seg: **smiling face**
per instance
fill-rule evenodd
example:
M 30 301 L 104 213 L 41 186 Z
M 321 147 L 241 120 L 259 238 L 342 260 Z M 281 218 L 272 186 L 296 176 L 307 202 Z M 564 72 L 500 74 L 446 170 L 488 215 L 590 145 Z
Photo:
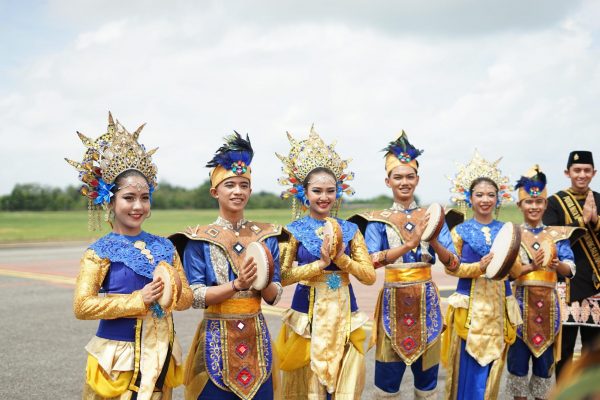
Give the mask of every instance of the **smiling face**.
M 414 197 L 414 192 L 419 182 L 419 177 L 416 171 L 411 166 L 399 165 L 393 169 L 385 180 L 386 185 L 391 188 L 395 202 L 400 203 L 405 203 L 413 201 Z
M 571 181 L 571 188 L 580 193 L 585 193 L 589 188 L 592 178 L 595 176 L 596 172 L 591 164 L 572 164 L 564 173 Z
M 322 171 L 321 172 L 311 173 L 309 176 L 309 181 L 306 187 L 305 192 L 307 198 L 309 202 L 309 210 L 310 214 L 313 218 L 322 219 L 329 216 L 332 208 L 336 200 L 336 182 L 332 175 L 326 172 Z
M 210 194 L 217 199 L 221 212 L 237 214 L 243 212 L 252 192 L 250 182 L 247 178 L 241 177 L 231 177 L 218 184 L 216 188 L 210 188 Z
M 540 223 L 547 206 L 547 200 L 543 197 L 528 197 L 520 201 L 518 205 L 522 212 L 524 217 L 524 221 L 529 225 L 533 227 L 537 227 Z
M 148 184 L 144 177 L 139 175 L 132 175 L 117 180 L 117 187 L 119 188 L 113 197 L 110 206 L 114 212 L 113 231 L 120 234 L 134 236 L 140 234 L 142 223 L 147 217 L 150 211 L 150 197 Z
M 495 186 L 489 182 L 483 181 L 474 186 L 471 191 L 471 195 L 470 199 L 472 204 L 473 213 L 476 218 L 485 220 L 486 219 L 491 218 L 496 207 L 498 194 Z

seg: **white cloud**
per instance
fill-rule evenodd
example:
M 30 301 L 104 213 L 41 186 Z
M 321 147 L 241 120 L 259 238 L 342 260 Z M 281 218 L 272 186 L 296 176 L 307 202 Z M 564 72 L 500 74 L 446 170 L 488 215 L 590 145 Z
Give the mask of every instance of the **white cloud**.
M 286 129 L 298 137 L 306 136 L 312 122 L 327 142 L 338 140 L 337 148 L 343 157 L 351 157 L 358 197 L 367 197 L 385 192 L 382 148 L 403 128 L 414 144 L 423 149 L 420 195 L 426 200 L 447 200 L 449 186 L 444 176 L 454 173 L 454 162 L 466 162 L 476 146 L 488 158 L 504 157 L 501 166 L 515 178 L 536 161 L 548 171 L 551 191 L 567 184 L 561 173 L 569 150 L 576 147 L 593 150 L 598 157 L 596 107 L 600 86 L 600 65 L 597 48 L 599 6 L 587 1 L 576 10 L 561 6 L 536 14 L 508 2 L 496 21 L 497 2 L 476 2 L 470 15 L 466 11 L 474 2 L 440 2 L 438 8 L 428 8 L 424 2 L 390 2 L 384 7 L 365 7 L 358 1 L 343 9 L 325 4 L 318 14 L 311 3 L 301 13 L 271 2 L 268 15 L 259 7 L 248 8 L 244 3 L 201 3 L 175 2 L 168 8 L 155 4 L 142 7 L 136 2 L 69 3 L 53 2 L 52 16 L 83 27 L 56 51 L 32 58 L 36 61 L 19 66 L 10 92 L 0 95 L 0 118 L 3 122 L 0 156 L 9 167 L 0 169 L 0 193 L 8 193 L 16 182 L 40 182 L 61 186 L 76 182 L 74 173 L 61 157 L 79 158 L 83 150 L 74 133 L 77 129 L 92 137 L 104 131 L 108 109 L 130 130 L 147 121 L 142 138 L 148 147 L 160 146 L 156 157 L 160 179 L 193 188 L 208 176 L 204 166 L 225 135 L 234 129 L 249 133 L 256 150 L 254 190 L 280 191 L 275 182 L 280 173 L 278 161 L 272 152 L 287 152 Z M 444 15 L 453 21 L 430 29 L 405 21 L 441 21 Z M 491 23 L 475 34 L 478 19 Z M 471 26 L 467 31 L 456 28 L 460 20 Z M 403 27 L 391 28 L 394 15 Z

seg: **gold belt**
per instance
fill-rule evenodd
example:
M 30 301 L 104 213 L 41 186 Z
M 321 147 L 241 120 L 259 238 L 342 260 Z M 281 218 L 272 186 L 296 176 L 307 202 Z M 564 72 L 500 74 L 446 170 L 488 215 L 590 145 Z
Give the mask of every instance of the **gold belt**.
M 230 298 L 218 304 L 208 306 L 204 313 L 204 317 L 213 319 L 220 318 L 226 319 L 237 318 L 248 318 L 258 314 L 261 310 L 261 297 L 249 297 L 247 298 Z
M 431 270 L 431 264 L 423 263 L 415 263 L 413 267 L 401 267 L 402 264 L 395 264 L 397 267 L 386 266 L 385 273 L 385 283 L 405 283 L 425 281 L 432 279 Z
M 535 281 L 548 284 L 555 284 L 557 281 L 557 273 L 550 271 L 539 270 L 537 271 L 533 271 L 526 274 L 522 276 L 517 279 L 517 284 L 522 285 L 533 285 Z
M 339 271 L 322 271 L 322 273 L 318 275 L 307 280 L 301 281 L 300 284 L 307 286 L 320 286 L 328 283 L 331 275 L 336 274 L 341 278 L 340 286 L 348 286 L 350 283 L 349 275 L 347 272 Z

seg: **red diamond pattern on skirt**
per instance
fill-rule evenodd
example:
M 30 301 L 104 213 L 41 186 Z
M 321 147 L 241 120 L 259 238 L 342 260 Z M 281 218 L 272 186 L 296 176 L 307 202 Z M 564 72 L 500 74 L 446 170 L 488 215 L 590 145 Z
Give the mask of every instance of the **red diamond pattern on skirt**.
M 542 308 L 544 305 L 543 299 L 542 301 L 541 299 L 539 300 L 535 303 L 538 308 Z
M 244 386 L 246 386 L 251 383 L 253 379 L 253 375 L 249 372 L 247 368 L 243 368 L 238 374 L 237 376 L 237 380 Z
M 535 319 L 533 320 L 538 324 L 542 324 L 543 320 L 542 316 L 541 315 L 537 315 Z
M 411 337 L 407 337 L 407 338 L 403 340 L 402 344 L 405 350 L 409 352 L 415 348 L 416 344 L 413 338 Z
M 236 352 L 242 359 L 246 355 L 249 349 L 249 347 L 244 343 L 240 343 L 236 348 Z
M 410 314 L 406 314 L 403 320 L 404 324 L 409 327 L 414 325 L 415 323 L 415 321 Z
M 544 337 L 541 334 L 537 333 L 532 339 L 534 345 L 538 346 L 544 341 Z

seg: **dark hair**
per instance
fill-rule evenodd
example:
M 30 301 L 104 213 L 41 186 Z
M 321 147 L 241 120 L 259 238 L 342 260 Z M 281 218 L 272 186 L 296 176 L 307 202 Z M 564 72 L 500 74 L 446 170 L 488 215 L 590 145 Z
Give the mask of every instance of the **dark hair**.
M 469 188 L 469 192 L 472 193 L 474 187 L 481 183 L 488 183 L 494 187 L 497 193 L 499 192 L 499 188 L 497 184 L 491 179 L 487 177 L 479 177 L 475 179 L 474 179 L 471 184 Z
M 306 190 L 310 181 L 310 178 L 315 174 L 321 173 L 325 173 L 331 176 L 336 183 L 337 179 L 335 175 L 330 169 L 323 167 L 316 167 L 315 169 L 311 170 L 302 183 L 303 188 Z
M 114 181 L 115 184 L 114 187 L 110 190 L 114 193 L 116 193 L 121 185 L 122 181 L 126 179 L 127 178 L 134 176 L 142 177 L 150 187 L 150 183 L 149 181 L 144 174 L 137 170 L 133 169 L 129 169 L 122 172 L 116 177 Z

